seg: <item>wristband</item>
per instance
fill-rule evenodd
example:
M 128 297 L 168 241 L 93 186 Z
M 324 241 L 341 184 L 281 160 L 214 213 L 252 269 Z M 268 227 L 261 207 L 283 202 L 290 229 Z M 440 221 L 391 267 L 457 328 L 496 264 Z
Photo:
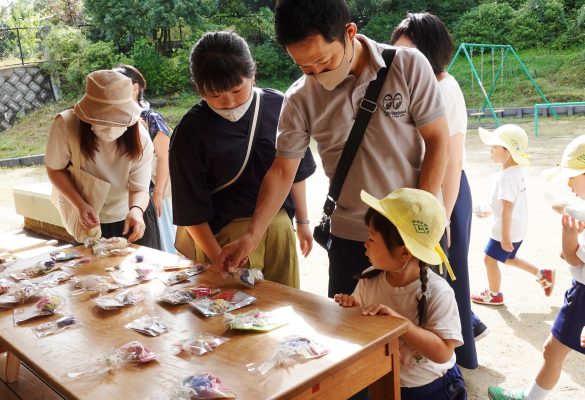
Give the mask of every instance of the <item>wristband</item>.
M 310 224 L 310 221 L 307 219 L 297 219 L 295 220 L 296 224 Z
M 129 209 L 129 211 L 133 209 L 131 208 L 138 208 L 142 213 L 143 215 L 145 211 L 139 206 L 137 205 L 132 205 Z

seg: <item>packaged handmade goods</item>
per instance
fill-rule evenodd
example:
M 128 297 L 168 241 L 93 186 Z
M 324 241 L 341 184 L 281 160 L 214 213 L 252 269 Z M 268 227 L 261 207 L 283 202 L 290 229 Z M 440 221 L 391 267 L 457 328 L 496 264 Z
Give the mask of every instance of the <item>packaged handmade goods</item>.
M 167 324 L 163 320 L 158 317 L 145 315 L 125 325 L 125 328 L 134 330 L 149 336 L 158 336 L 168 331 Z
M 286 320 L 283 314 L 284 313 L 266 312 L 259 309 L 255 309 L 250 311 L 238 314 L 224 313 L 224 322 L 230 329 L 239 330 L 245 330 L 265 332 L 273 330 L 287 324 Z
M 16 325 L 31 319 L 55 314 L 64 302 L 63 297 L 53 294 L 47 294 L 39 299 L 34 305 L 28 307 L 20 308 L 14 310 L 14 324 Z
M 240 291 L 231 289 L 223 290 L 213 296 L 207 297 L 192 301 L 189 304 L 203 315 L 209 317 L 224 313 L 225 312 L 232 311 L 244 307 L 254 302 L 256 298 Z
M 96 360 L 93 364 L 78 367 L 67 373 L 67 377 L 71 379 L 80 379 L 113 372 L 123 366 L 128 365 L 141 365 L 153 361 L 159 356 L 137 341 L 132 341 L 112 350 L 105 355 Z
M 79 322 L 74 316 L 70 314 L 58 319 L 59 320 L 44 323 L 37 326 L 32 329 L 36 336 L 40 338 L 47 336 L 56 334 L 61 332 L 67 329 L 75 328 L 80 326 Z
M 146 294 L 144 290 L 134 288 L 136 289 L 131 289 L 125 290 L 112 296 L 103 296 L 97 297 L 94 301 L 96 305 L 105 310 L 114 310 L 126 306 L 135 304 L 141 301 L 145 298 Z
M 204 286 L 198 285 L 198 286 L 187 288 L 182 288 L 176 289 L 172 287 L 168 287 L 156 297 L 158 301 L 174 305 L 190 303 L 188 302 L 200 298 L 212 296 L 220 292 L 220 289 L 214 289 Z
M 212 351 L 217 347 L 230 339 L 203 332 L 188 338 L 179 340 L 173 343 L 173 349 L 176 355 L 182 352 L 187 352 L 199 356 Z
M 263 375 L 270 371 L 272 368 L 280 366 L 288 366 L 322 356 L 328 353 L 329 349 L 310 338 L 302 336 L 295 335 L 284 338 L 280 341 L 277 349 L 271 358 L 259 364 L 252 363 L 247 365 L 248 371 Z

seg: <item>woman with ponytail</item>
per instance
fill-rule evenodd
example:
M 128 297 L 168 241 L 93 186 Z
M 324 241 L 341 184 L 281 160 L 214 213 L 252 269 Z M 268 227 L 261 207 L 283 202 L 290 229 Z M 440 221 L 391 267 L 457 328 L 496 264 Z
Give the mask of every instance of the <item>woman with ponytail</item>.
M 453 291 L 446 281 L 429 269 L 427 265 L 439 265 L 445 262 L 448 272 L 452 274 L 451 268 L 439 244 L 445 228 L 444 209 L 438 199 L 428 192 L 416 189 L 404 188 L 395 191 L 380 201 L 362 190 L 361 198 L 370 208 L 365 217 L 369 237 L 365 244 L 366 254 L 372 265 L 359 276 L 359 281 L 352 295 L 338 294 L 333 298 L 341 307 L 361 307 L 364 315 L 389 315 L 405 319 L 408 324 L 407 331 L 400 339 L 400 379 L 402 399 L 462 400 L 467 398 L 464 380 L 455 362 L 454 348 L 463 344 L 458 310 Z

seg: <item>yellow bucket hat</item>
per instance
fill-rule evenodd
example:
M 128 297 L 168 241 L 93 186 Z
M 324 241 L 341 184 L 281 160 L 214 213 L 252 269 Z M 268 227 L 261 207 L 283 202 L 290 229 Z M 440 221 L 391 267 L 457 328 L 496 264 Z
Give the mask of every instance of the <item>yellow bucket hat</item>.
M 453 281 L 456 279 L 448 260 L 440 246 L 439 242 L 445 231 L 446 223 L 444 208 L 438 199 L 428 192 L 422 190 L 409 188 L 402 188 L 391 193 L 383 199 L 377 199 L 362 189 L 360 197 L 368 205 L 384 216 L 395 225 L 407 249 L 417 258 L 431 265 L 440 265 L 442 273 L 442 262 L 446 265 L 450 277 Z
M 493 146 L 501 146 L 505 148 L 510 152 L 511 156 L 515 162 L 521 165 L 529 165 L 530 163 L 528 155 L 524 152 L 527 150 L 528 142 L 528 138 L 526 132 L 519 126 L 512 124 L 505 124 L 491 132 L 480 127 L 479 130 L 479 135 L 481 139 L 486 145 Z
M 564 151 L 560 164 L 556 167 L 548 169 L 543 172 L 544 175 L 555 181 L 560 181 L 564 179 L 568 179 L 585 173 L 585 135 L 581 135 L 573 139 L 567 146 Z

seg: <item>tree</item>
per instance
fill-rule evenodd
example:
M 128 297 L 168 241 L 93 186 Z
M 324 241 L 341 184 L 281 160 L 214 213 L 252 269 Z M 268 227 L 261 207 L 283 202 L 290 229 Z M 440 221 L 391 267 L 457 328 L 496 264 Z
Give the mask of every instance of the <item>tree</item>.
M 201 14 L 200 12 L 208 7 L 209 1 L 174 0 L 92 0 L 85 2 L 85 10 L 92 23 L 99 27 L 102 33 L 102 38 L 109 41 L 113 41 L 120 49 L 128 49 L 137 38 L 147 36 L 152 38 L 161 54 L 170 52 L 171 47 L 171 39 L 170 35 L 171 29 L 178 26 L 180 21 L 187 23 L 195 23 Z
M 35 6 L 40 13 L 55 20 L 59 24 L 64 24 L 70 26 L 77 26 L 84 23 L 83 8 L 82 0 L 35 0 Z

